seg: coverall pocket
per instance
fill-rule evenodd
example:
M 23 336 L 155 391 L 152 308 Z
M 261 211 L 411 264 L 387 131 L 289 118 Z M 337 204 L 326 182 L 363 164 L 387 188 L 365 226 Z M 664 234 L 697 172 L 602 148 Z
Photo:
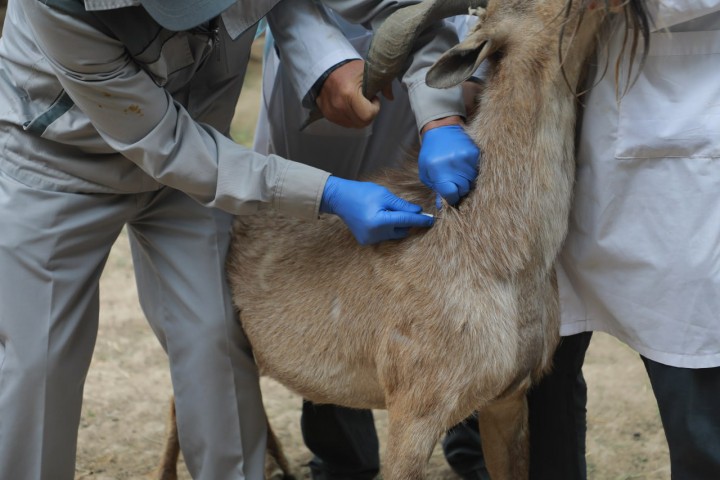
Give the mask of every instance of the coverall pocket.
M 618 139 L 615 154 L 616 158 L 709 158 L 720 157 L 720 83 L 717 78 L 720 67 L 720 32 L 708 31 L 704 32 L 659 32 L 651 34 L 649 50 L 646 63 L 635 84 L 620 100 L 619 111 Z
M 73 107 L 74 103 L 67 93 L 63 90 L 49 107 L 44 111 L 31 120 L 23 124 L 23 128 L 28 131 L 42 135 L 44 134 L 49 125 L 59 118 L 71 108 Z

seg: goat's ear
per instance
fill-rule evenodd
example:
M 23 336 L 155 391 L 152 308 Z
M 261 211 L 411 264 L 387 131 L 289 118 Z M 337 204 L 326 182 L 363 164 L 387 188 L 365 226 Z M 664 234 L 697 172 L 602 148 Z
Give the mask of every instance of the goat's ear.
M 426 83 L 430 86 L 436 88 L 449 88 L 459 84 L 471 77 L 480 65 L 495 49 L 491 41 L 478 32 L 477 34 L 471 34 L 463 41 L 443 54 L 430 69 L 426 76 Z

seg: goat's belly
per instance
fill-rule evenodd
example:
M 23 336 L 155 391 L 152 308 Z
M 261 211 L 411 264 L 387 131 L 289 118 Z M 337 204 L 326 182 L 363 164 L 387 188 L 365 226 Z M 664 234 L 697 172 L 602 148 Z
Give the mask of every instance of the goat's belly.
M 302 397 L 317 403 L 331 403 L 354 408 L 384 408 L 384 393 L 379 383 L 374 357 L 368 353 L 366 338 L 352 331 L 347 331 L 340 325 L 329 322 L 318 316 L 288 316 L 281 313 L 266 311 L 262 314 L 241 312 L 241 322 L 253 349 L 261 374 L 273 378 Z
M 262 374 L 273 378 L 298 395 L 317 404 L 333 404 L 351 408 L 385 409 L 385 395 L 377 381 L 376 374 L 367 375 L 354 369 L 337 365 L 314 364 L 311 369 L 293 370 L 277 364 L 266 364 L 260 366 Z

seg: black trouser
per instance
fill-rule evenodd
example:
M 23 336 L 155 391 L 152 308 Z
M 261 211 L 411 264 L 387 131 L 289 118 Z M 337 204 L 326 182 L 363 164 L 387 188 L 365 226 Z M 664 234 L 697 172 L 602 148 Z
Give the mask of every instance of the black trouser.
M 593 333 L 587 332 L 562 338 L 553 358 L 553 368 L 528 394 L 530 440 L 530 480 L 586 480 L 585 440 L 587 427 L 586 418 L 587 388 L 581 369 Z
M 670 367 L 642 357 L 658 404 L 663 426 L 669 447 L 671 467 L 671 475 L 674 480 L 720 480 L 720 368 L 693 369 Z
M 585 480 L 586 387 L 581 369 L 591 336 L 590 332 L 563 338 L 554 358 L 554 368 L 529 394 L 531 445 L 531 480 Z M 364 480 L 374 478 L 379 469 L 378 442 L 371 412 L 366 410 L 355 410 L 327 405 L 320 406 L 304 402 L 301 425 L 306 444 L 315 456 L 310 464 L 315 479 Z M 443 440 L 443 449 L 449 464 L 464 479 L 487 479 L 476 421 L 469 419 L 450 430 Z
M 368 410 L 351 409 L 333 405 L 317 405 L 304 400 L 301 418 L 301 429 L 305 443 L 314 455 L 310 463 L 313 478 L 319 480 L 370 480 L 376 477 L 380 470 L 379 445 L 372 412 Z

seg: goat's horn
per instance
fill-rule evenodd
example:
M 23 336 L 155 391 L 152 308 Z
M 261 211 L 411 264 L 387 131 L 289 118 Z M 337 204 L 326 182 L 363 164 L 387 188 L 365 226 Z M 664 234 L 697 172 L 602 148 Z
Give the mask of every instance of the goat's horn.
M 366 60 L 363 85 L 363 93 L 368 98 L 373 98 L 387 83 L 400 74 L 417 36 L 433 22 L 445 18 L 456 15 L 467 14 L 470 8 L 485 8 L 488 0 L 426 0 L 426 1 L 400 9 L 389 16 L 380 27 L 375 34 Z

